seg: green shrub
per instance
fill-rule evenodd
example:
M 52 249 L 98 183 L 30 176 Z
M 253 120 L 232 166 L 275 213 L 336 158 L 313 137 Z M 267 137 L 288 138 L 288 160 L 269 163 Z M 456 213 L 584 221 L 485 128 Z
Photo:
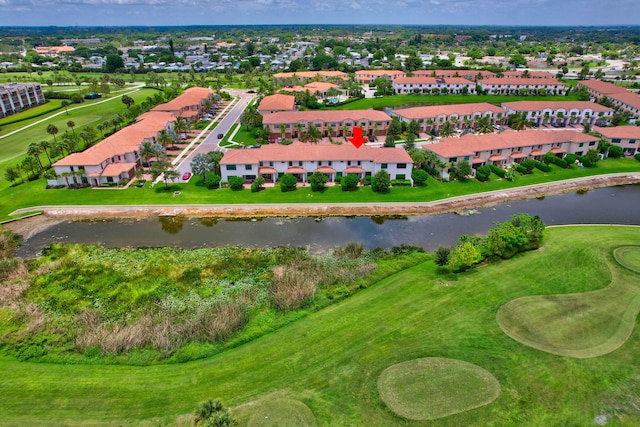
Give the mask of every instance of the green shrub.
M 495 174 L 501 178 L 503 178 L 505 177 L 507 173 L 506 170 L 494 165 L 489 165 L 491 172 Z
M 212 189 L 219 188 L 219 185 L 221 180 L 221 176 L 212 172 L 207 172 L 205 176 L 205 184 L 207 188 Z
M 519 164 L 515 163 L 513 166 L 514 169 L 518 172 L 522 174 L 524 174 L 528 173 L 528 170 L 523 166 Z
M 428 178 L 428 173 L 425 171 L 421 169 L 413 169 L 412 174 L 412 178 L 416 186 L 424 186 Z
M 478 180 L 483 182 L 488 180 L 491 173 L 491 169 L 489 165 L 484 165 L 479 167 L 476 171 L 476 177 Z
M 567 163 L 567 164 L 571 165 L 575 164 L 576 159 L 576 155 L 574 154 L 567 154 L 564 159 Z
M 536 161 L 532 159 L 525 159 L 520 165 L 527 169 L 527 173 L 530 173 L 536 166 Z
M 554 164 L 562 168 L 567 168 L 567 161 L 558 157 L 552 153 L 548 153 L 543 156 L 543 159 L 544 163 L 549 164 L 553 163 Z
M 355 174 L 349 174 L 347 175 L 342 177 L 341 181 L 341 185 L 342 191 L 353 191 L 357 189 L 357 187 L 359 180 L 358 176 Z
M 406 179 L 395 179 L 397 180 L 392 180 L 391 183 L 392 186 L 411 186 L 411 181 Z
M 608 157 L 615 158 L 619 158 L 623 156 L 624 152 L 624 151 L 621 146 L 613 145 L 609 148 L 608 155 Z
M 235 176 L 231 176 L 228 180 L 229 188 L 232 190 L 237 191 L 242 189 L 243 187 L 244 182 L 243 178 Z
M 640 153 L 636 153 L 635 156 L 634 156 L 637 161 L 640 161 Z
M 296 188 L 297 184 L 297 180 L 295 176 L 291 174 L 285 174 L 279 179 L 281 191 L 283 192 L 294 191 Z
M 308 180 L 311 186 L 311 190 L 315 192 L 324 190 L 325 185 L 328 181 L 327 175 L 321 172 L 317 171 L 309 176 Z

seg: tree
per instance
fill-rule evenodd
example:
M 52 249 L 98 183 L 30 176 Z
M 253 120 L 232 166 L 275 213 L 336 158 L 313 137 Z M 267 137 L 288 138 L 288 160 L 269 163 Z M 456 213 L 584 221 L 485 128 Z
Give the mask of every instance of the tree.
M 149 142 L 150 141 L 146 141 L 141 144 L 140 151 L 140 155 L 142 158 L 144 164 L 148 164 L 149 159 L 152 157 L 158 157 L 162 155 L 165 151 L 161 144 Z
M 56 141 L 56 136 L 59 132 L 59 129 L 53 124 L 49 124 L 46 129 L 46 132 L 51 135 L 52 135 L 54 139 L 54 144 Z
M 38 144 L 41 150 L 46 154 L 48 161 L 49 164 L 51 164 L 51 158 L 49 152 L 49 148 L 50 150 L 51 146 L 50 142 L 46 140 L 43 140 L 38 143 Z
M 225 409 L 221 401 L 217 399 L 215 401 L 211 399 L 208 399 L 200 403 L 198 407 L 194 412 L 193 417 L 193 424 L 197 427 L 234 427 L 238 424 L 231 416 L 227 409 Z
M 447 246 L 443 246 L 441 245 L 436 249 L 434 262 L 435 261 L 436 265 L 443 267 L 447 265 L 449 260 L 449 256 L 451 252 L 451 248 Z
M 35 170 L 38 166 L 38 161 L 32 156 L 28 156 L 26 157 L 25 157 L 20 165 L 21 169 L 29 174 L 29 176 L 33 176 L 37 175 Z
M 420 57 L 419 57 L 415 55 L 411 55 L 406 58 L 404 65 L 406 70 L 411 71 L 421 69 L 424 65 Z
M 405 138 L 404 142 L 404 146 L 405 150 L 409 151 L 415 149 L 415 134 L 410 132 Z
M 491 133 L 494 131 L 493 126 L 492 120 L 490 116 L 481 116 L 477 121 L 475 125 L 475 131 L 482 134 Z
M 586 159 L 590 161 L 593 165 L 594 164 L 600 159 L 598 150 L 594 149 L 589 149 L 586 154 Z
M 243 189 L 244 181 L 242 177 L 234 176 L 230 176 L 228 179 L 229 188 L 234 191 L 242 190 Z
M 157 139 L 158 143 L 165 149 L 169 143 L 173 143 L 174 142 L 172 136 L 166 129 L 162 129 L 158 134 Z M 175 130 L 175 125 L 174 128 Z
M 407 130 L 416 136 L 418 136 L 420 131 L 420 125 L 418 121 L 414 119 L 409 122 Z
M 113 73 L 118 70 L 124 68 L 124 62 L 121 56 L 116 54 L 111 54 L 113 55 L 107 55 L 105 65 L 105 71 L 108 73 Z
M 11 181 L 13 185 L 15 185 L 15 181 L 20 177 L 20 175 L 17 169 L 13 167 L 8 167 L 5 171 L 4 176 L 7 181 Z
M 321 134 L 318 128 L 312 124 L 310 124 L 308 128 L 307 137 L 310 140 L 314 143 L 317 143 L 319 138 L 321 138 Z
M 466 270 L 483 259 L 479 248 L 471 241 L 465 241 L 463 242 L 459 242 L 454 248 L 449 255 L 448 264 L 453 272 L 457 272 Z
M 398 118 L 394 116 L 387 130 L 387 135 L 391 135 L 395 137 L 399 136 L 402 132 L 402 126 Z
M 518 66 L 525 66 L 527 65 L 527 61 L 525 57 L 521 54 L 517 53 L 512 55 L 509 59 L 509 63 L 517 67 Z
M 372 189 L 374 192 L 385 193 L 389 191 L 391 184 L 390 177 L 386 170 L 381 170 L 373 175 L 371 183 Z
M 471 165 L 466 161 L 460 161 L 452 168 L 451 175 L 454 179 L 462 180 L 466 179 L 467 176 L 471 175 Z
M 74 136 L 75 136 L 75 129 L 74 131 L 75 126 L 76 126 L 74 121 L 70 120 L 69 119 L 66 124 L 68 128 L 70 128 L 71 129 Z
M 531 123 L 527 119 L 526 112 L 519 112 L 509 115 L 508 119 L 508 123 L 511 128 L 515 130 L 522 130 L 526 128 L 531 126 Z
M 223 156 L 223 153 L 218 151 L 211 151 L 206 154 L 210 157 L 210 158 L 213 163 L 214 163 L 214 167 L 213 171 L 217 173 L 218 174 L 220 174 L 220 171 L 219 164 Z
M 37 161 L 40 167 L 40 170 L 44 168 L 41 161 L 39 157 L 39 155 L 42 151 L 40 145 L 36 143 L 32 143 L 28 145 L 27 154 L 34 157 Z
M 296 177 L 294 175 L 290 174 L 283 174 L 285 175 L 281 176 L 279 180 L 280 184 L 281 191 L 284 192 L 292 191 L 296 189 L 297 181 Z
M 65 99 L 61 101 L 61 105 L 65 110 L 65 112 L 68 116 L 68 107 L 70 104 L 71 103 L 67 100 Z
M 341 181 L 341 185 L 342 191 L 353 191 L 357 189 L 357 186 L 359 182 L 359 178 L 358 175 L 354 174 L 349 174 L 347 175 L 342 177 Z
M 262 185 L 265 183 L 265 179 L 262 176 L 258 175 L 251 185 L 251 192 L 257 192 L 261 190 L 262 189 Z
M 455 132 L 453 125 L 450 121 L 446 121 L 440 126 L 439 131 L 440 136 L 444 137 L 448 137 L 453 135 Z
M 327 175 L 321 172 L 317 171 L 310 175 L 308 179 L 311 186 L 311 190 L 315 192 L 324 190 L 325 185 L 328 181 Z
M 161 176 L 165 185 L 165 190 L 169 189 L 168 181 L 176 179 L 179 177 L 179 172 L 173 169 L 173 165 L 168 160 L 164 159 L 160 159 L 151 165 L 151 174 L 154 181 Z
M 623 156 L 624 152 L 623 148 L 617 145 L 612 145 L 609 149 L 608 153 L 608 157 L 615 158 L 619 158 Z
M 127 95 L 124 95 L 121 97 L 121 101 L 125 104 L 127 108 L 130 108 L 133 104 L 134 106 L 135 101 L 133 98 Z
M 190 164 L 191 169 L 194 174 L 202 176 L 203 180 L 206 178 L 206 173 L 214 171 L 215 165 L 210 156 L 206 154 L 196 154 Z
M 414 168 L 412 171 L 412 178 L 416 186 L 424 186 L 428 178 L 428 173 L 422 169 L 418 169 Z

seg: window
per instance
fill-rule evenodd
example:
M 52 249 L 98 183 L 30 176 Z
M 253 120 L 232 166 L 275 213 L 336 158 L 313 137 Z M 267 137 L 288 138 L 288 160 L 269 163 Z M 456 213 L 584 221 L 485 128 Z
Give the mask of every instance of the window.
M 579 147 L 583 147 L 584 145 L 584 143 L 580 143 L 579 146 Z
M 594 146 L 595 145 L 595 141 L 591 141 L 589 144 L 589 146 Z
M 470 160 L 470 156 L 465 156 L 464 159 L 466 161 Z
M 388 166 L 387 163 L 382 163 L 381 165 L 381 169 L 387 169 Z
M 332 161 L 328 161 L 328 166 L 332 166 Z
M 273 162 L 269 162 L 269 166 L 272 167 L 273 167 Z
M 636 140 L 634 139 L 630 139 L 629 142 L 629 144 L 635 144 L 636 142 Z
M 454 163 L 457 161 L 457 157 L 453 157 L 449 159 L 449 162 Z
M 302 167 L 303 166 L 303 162 L 301 161 L 299 161 L 298 164 L 298 166 Z
M 397 169 L 406 169 L 407 164 L 405 163 L 398 163 L 397 165 Z
M 226 170 L 229 171 L 235 171 L 236 169 L 236 165 L 226 165 Z
M 252 165 L 248 164 L 245 165 L 245 170 L 252 170 Z
M 406 175 L 404 174 L 396 174 L 396 179 L 399 180 L 404 180 L 406 179 Z
M 621 139 L 619 138 L 613 138 L 612 141 L 612 143 L 620 143 L 621 141 Z
M 357 165 L 360 166 L 361 166 L 361 161 L 357 161 Z
M 290 162 L 289 160 L 288 165 L 290 168 L 293 164 L 293 162 L 291 161 Z

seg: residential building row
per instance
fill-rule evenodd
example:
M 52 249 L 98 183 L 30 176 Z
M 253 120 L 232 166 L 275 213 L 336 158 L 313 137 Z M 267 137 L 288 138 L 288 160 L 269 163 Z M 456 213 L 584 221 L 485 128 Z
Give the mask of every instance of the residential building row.
M 213 99 L 213 93 L 209 88 L 188 88 L 184 93 L 167 103 L 158 106 L 137 118 L 135 123 L 122 129 L 95 145 L 81 152 L 72 154 L 52 164 L 58 178 L 48 180 L 48 185 L 68 185 L 72 183 L 88 185 L 95 187 L 105 184 L 116 184 L 123 180 L 129 180 L 135 177 L 136 170 L 141 167 L 140 147 L 145 142 L 156 143 L 159 132 L 163 130 L 172 131 L 174 123 L 177 117 L 193 118 L 204 111 L 207 100 Z
M 605 140 L 613 145 L 619 146 L 623 149 L 623 153 L 628 156 L 632 156 L 640 152 L 640 126 L 628 126 L 602 127 L 594 126 L 593 130 L 601 135 Z
M 386 135 L 388 127 L 391 122 L 391 117 L 382 111 L 372 110 L 315 110 L 311 111 L 283 111 L 263 115 L 263 126 L 270 131 L 270 138 L 281 137 L 285 139 L 299 138 L 301 134 L 307 134 L 309 127 L 316 127 L 322 137 L 336 137 L 351 136 L 354 127 L 361 127 L 364 136 L 369 135 L 381 136 Z
M 634 93 L 612 83 L 595 80 L 583 80 L 578 82 L 576 86 L 586 88 L 592 98 L 598 101 L 608 97 L 613 106 L 629 113 L 632 119 L 640 119 L 640 94 Z
M 597 149 L 599 138 L 576 130 L 534 130 L 517 131 L 509 130 L 495 134 L 467 134 L 457 138 L 444 138 L 440 142 L 422 147 L 435 154 L 438 159 L 445 166 L 431 165 L 439 170 L 444 177 L 448 178 L 452 165 L 460 161 L 465 161 L 471 163 L 473 169 L 488 164 L 504 167 L 530 159 L 541 160 L 543 156 L 549 152 L 562 157 L 568 153 L 579 155 L 585 155 L 590 148 Z
M 458 77 L 445 78 L 435 77 L 398 77 L 392 83 L 392 88 L 396 94 L 427 94 L 438 93 L 461 94 L 476 94 L 476 83 L 464 78 Z
M 246 182 L 251 182 L 259 176 L 263 177 L 267 183 L 272 183 L 285 174 L 292 174 L 302 183 L 307 182 L 309 175 L 318 172 L 326 174 L 330 183 L 339 182 L 339 177 L 354 173 L 361 179 L 373 175 L 382 170 L 387 171 L 391 179 L 406 179 L 411 180 L 413 161 L 403 148 L 373 148 L 366 146 L 356 147 L 351 144 L 336 145 L 332 144 L 313 144 L 295 143 L 290 145 L 269 145 L 258 149 L 230 150 L 226 152 L 220 163 L 222 178 L 223 182 L 228 181 L 229 177 L 234 176 L 240 177 Z
M 9 83 L 0 85 L 0 118 L 8 116 L 44 103 L 45 99 L 41 87 L 40 83 Z

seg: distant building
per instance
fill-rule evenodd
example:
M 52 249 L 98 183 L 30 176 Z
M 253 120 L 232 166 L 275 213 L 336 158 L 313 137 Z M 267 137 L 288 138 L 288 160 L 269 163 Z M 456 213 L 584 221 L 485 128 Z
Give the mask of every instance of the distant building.
M 625 155 L 634 155 L 640 152 L 640 127 L 636 126 L 599 127 L 595 126 L 591 129 L 601 135 L 610 143 L 616 146 L 620 146 L 622 148 Z
M 9 83 L 0 85 L 0 117 L 4 117 L 36 106 L 45 102 L 45 98 L 39 83 Z
M 422 132 L 429 133 L 439 130 L 440 126 L 447 121 L 456 123 L 455 126 L 460 129 L 473 128 L 480 118 L 486 116 L 490 117 L 492 124 L 501 124 L 505 123 L 507 116 L 507 110 L 489 103 L 469 103 L 467 104 L 454 104 L 434 106 L 424 106 L 393 110 L 390 115 L 397 117 L 400 120 L 406 122 L 417 121 Z
M 489 94 L 503 94 L 501 95 L 513 94 L 517 95 L 526 93 L 531 94 L 565 95 L 565 87 L 563 83 L 554 78 L 506 78 L 492 78 L 484 79 L 478 82 L 483 91 Z
M 283 111 L 295 111 L 295 97 L 291 95 L 278 94 L 274 94 L 263 98 L 258 107 L 258 111 L 261 115 Z
M 293 82 L 307 82 L 311 80 L 316 79 L 324 81 L 328 81 L 329 79 L 348 80 L 348 76 L 346 73 L 339 71 L 300 71 L 296 72 L 289 72 L 275 73 L 273 76 L 274 81 L 278 84 L 283 85 Z
M 578 82 L 577 86 L 586 88 L 590 95 L 597 100 L 601 100 L 606 97 L 610 99 L 613 106 L 629 113 L 632 119 L 636 119 L 640 118 L 640 95 L 629 91 L 624 88 L 611 83 L 598 80 L 583 80 Z
M 508 114 L 523 113 L 526 115 L 526 119 L 537 126 L 541 125 L 554 124 L 566 125 L 571 124 L 608 124 L 613 116 L 613 109 L 588 101 L 533 101 L 519 101 L 502 103 L 502 106 L 507 110 Z
M 359 82 L 364 84 L 368 84 L 375 80 L 379 78 L 385 78 L 389 81 L 392 82 L 398 78 L 406 77 L 406 73 L 404 71 L 394 70 L 359 70 L 355 72 L 355 80 Z
M 34 49 L 37 54 L 42 55 L 54 55 L 53 56 L 61 54 L 69 53 L 73 53 L 75 50 L 75 48 L 71 46 L 39 46 Z
M 462 94 L 476 94 L 476 86 L 474 82 L 460 77 L 454 78 L 415 77 L 396 78 L 392 84 L 395 94 L 431 94 L 435 93 Z

